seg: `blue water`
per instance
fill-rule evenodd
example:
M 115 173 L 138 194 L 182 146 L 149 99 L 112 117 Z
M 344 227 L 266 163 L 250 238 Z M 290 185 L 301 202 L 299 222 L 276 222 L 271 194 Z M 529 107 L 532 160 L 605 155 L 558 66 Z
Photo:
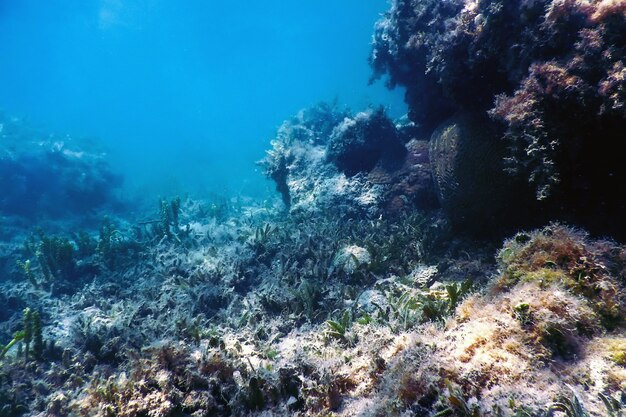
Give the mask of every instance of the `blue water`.
M 96 138 L 108 146 L 117 168 L 124 173 L 129 188 L 154 193 L 210 193 L 261 196 L 274 191 L 253 163 L 261 157 L 280 122 L 302 108 L 323 101 L 337 100 L 355 110 L 383 103 L 393 117 L 405 113 L 401 91 L 389 91 L 380 83 L 367 86 L 371 72 L 367 60 L 374 22 L 388 7 L 386 0 L 319 0 L 238 2 L 202 0 L 171 1 L 161 0 L 0 0 L 0 109 L 44 125 L 56 132 Z

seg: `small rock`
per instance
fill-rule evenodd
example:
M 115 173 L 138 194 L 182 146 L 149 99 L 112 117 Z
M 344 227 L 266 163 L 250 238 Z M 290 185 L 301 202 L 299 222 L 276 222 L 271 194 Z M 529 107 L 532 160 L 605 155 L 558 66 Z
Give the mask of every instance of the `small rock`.
M 371 262 L 371 255 L 367 249 L 356 245 L 350 245 L 342 248 L 336 255 L 333 262 L 333 269 L 337 270 L 341 270 L 349 274 L 354 273 L 357 269 L 363 265 L 369 265 Z

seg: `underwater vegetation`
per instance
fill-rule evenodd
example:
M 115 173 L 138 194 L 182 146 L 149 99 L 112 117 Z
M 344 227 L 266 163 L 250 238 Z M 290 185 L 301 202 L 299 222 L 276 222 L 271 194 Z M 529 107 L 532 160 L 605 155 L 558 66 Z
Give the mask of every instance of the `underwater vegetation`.
M 484 292 L 469 297 L 459 305 L 453 318 L 442 328 L 424 328 L 390 367 L 388 385 L 384 387 L 382 397 L 387 396 L 387 405 L 380 405 L 380 416 L 392 409 L 399 415 L 406 409 L 421 410 L 422 415 L 429 415 L 429 410 L 440 408 L 444 416 L 446 407 L 461 415 L 527 415 L 536 416 L 551 415 L 558 410 L 567 415 L 609 415 L 623 409 L 624 369 L 615 361 L 610 342 L 613 332 L 623 341 L 623 312 L 617 313 L 619 324 L 616 329 L 613 319 L 606 320 L 605 306 L 610 305 L 618 311 L 624 306 L 623 278 L 615 261 L 622 249 L 607 241 L 590 241 L 582 232 L 560 225 L 552 225 L 529 234 L 521 233 L 506 242 L 498 254 L 503 273 L 486 286 Z M 601 268 L 605 282 L 601 285 L 589 271 Z M 581 274 L 573 266 L 587 263 L 589 270 Z M 585 391 L 574 390 L 574 400 L 569 386 L 576 386 L 585 385 Z M 612 293 L 610 297 L 599 289 L 605 287 Z M 511 274 L 521 279 L 511 280 Z
M 624 232 L 624 223 L 617 219 L 624 208 L 624 150 L 623 133 L 626 122 L 624 63 L 626 58 L 626 17 L 624 2 L 619 0 L 591 1 L 547 0 L 543 1 L 396 0 L 377 24 L 370 59 L 375 78 L 387 73 L 389 86 L 400 85 L 405 87 L 410 119 L 418 125 L 422 135 L 427 136 L 453 116 L 474 117 L 486 130 L 495 129 L 495 134 L 483 138 L 485 148 L 496 154 L 513 181 L 523 181 L 535 196 L 523 200 L 527 206 L 536 205 L 533 216 L 542 211 L 607 232 Z M 498 194 L 500 186 L 487 184 L 479 177 L 472 186 L 479 189 L 488 187 Z M 523 187 L 514 183 L 513 187 L 522 192 Z M 600 217 L 612 219 L 603 223 Z
M 423 286 L 433 282 L 434 269 L 421 274 L 420 261 L 434 253 L 428 217 L 418 211 L 397 220 L 361 221 L 340 213 L 336 218 L 317 212 L 287 214 L 255 210 L 244 212 L 232 207 L 217 218 L 204 204 L 175 198 L 158 200 L 154 207 L 155 220 L 139 221 L 135 225 L 106 218 L 97 233 L 72 232 L 66 239 L 38 232 L 28 236 L 22 253 L 33 257 L 21 261 L 20 285 L 12 281 L 2 283 L 4 296 L 21 301 L 7 305 L 9 315 L 1 330 L 9 346 L 0 366 L 0 388 L 11 395 L 1 398 L 8 416 L 40 412 L 56 415 L 176 415 L 182 412 L 198 415 L 242 415 L 275 408 L 286 415 L 323 412 L 326 408 L 339 409 L 354 384 L 347 375 L 336 375 L 335 364 L 328 361 L 320 371 L 320 361 L 333 350 L 356 349 L 362 342 L 359 332 L 363 326 L 393 336 L 430 320 L 445 320 L 470 286 L 451 283 L 439 290 L 411 288 L 418 276 Z M 16 349 L 24 345 L 20 305 L 26 304 L 34 311 L 45 311 L 41 318 L 42 338 L 56 341 L 54 351 L 27 368 Z M 344 317 L 341 337 L 335 337 L 326 330 L 337 315 Z M 301 341 L 310 345 L 300 363 L 291 358 Z M 378 283 L 379 277 L 400 273 L 404 279 Z M 140 245 L 137 254 L 125 252 L 124 244 Z M 38 389 L 16 389 L 23 380 Z M 68 286 L 66 293 L 54 290 L 61 282 Z M 170 238 L 163 226 L 170 226 Z M 430 315 L 436 305 L 437 317 Z M 90 272 L 80 272 L 88 264 Z
M 31 356 L 36 359 L 40 359 L 43 354 L 44 345 L 42 335 L 42 326 L 40 314 L 36 311 L 32 311 L 28 308 L 26 308 L 23 313 L 23 328 L 14 334 L 13 339 L 5 346 L 0 346 L 0 358 L 1 360 L 15 344 L 19 343 L 20 352 L 17 356 L 22 356 L 23 351 L 24 360 L 28 360 Z M 32 353 L 31 350 L 31 342 L 32 344 Z
M 94 278 L 103 269 L 113 271 L 122 266 L 127 265 L 141 255 L 143 248 L 143 243 L 132 234 L 124 235 L 109 218 L 105 217 L 102 221 L 98 237 L 93 236 L 84 230 L 74 233 L 71 237 L 49 236 L 41 229 L 31 233 L 23 245 L 22 251 L 23 260 L 17 260 L 17 266 L 21 275 L 35 288 L 48 290 L 52 293 L 65 293 L 74 291 L 87 281 Z
M 0 328 L 0 415 L 153 416 L 318 415 L 368 416 L 389 415 L 533 416 L 620 415 L 624 407 L 626 340 L 624 336 L 626 249 L 610 239 L 593 238 L 577 228 L 555 223 L 533 231 L 516 233 L 504 242 L 480 240 L 457 231 L 461 225 L 445 209 L 446 200 L 471 202 L 467 190 L 443 191 L 436 175 L 463 164 L 466 153 L 450 154 L 442 151 L 464 133 L 466 119 L 461 118 L 433 144 L 415 137 L 417 128 L 405 120 L 391 121 L 380 108 L 354 114 L 327 103 L 303 111 L 282 125 L 263 164 L 269 177 L 276 181 L 288 210 L 207 200 L 155 197 L 144 218 L 125 218 L 113 212 L 89 230 L 68 222 L 55 226 L 53 234 L 20 221 L 7 222 L 14 234 L 5 234 L 3 254 L 8 279 L 0 283 L 0 298 L 4 306 Z M 354 154 L 372 153 L 372 161 L 349 170 L 340 162 Z
M 576 228 L 555 224 L 530 232 L 521 232 L 506 240 L 500 250 L 452 235 L 421 210 L 376 220 L 353 218 L 349 212 L 287 212 L 233 208 L 219 220 L 200 202 L 175 198 L 157 200 L 153 212 L 158 218 L 135 225 L 106 219 L 99 233 L 90 240 L 78 233 L 71 238 L 30 237 L 27 242 L 42 250 L 71 244 L 76 266 L 91 256 L 100 267 L 94 275 L 62 297 L 43 286 L 36 287 L 22 276 L 22 285 L 2 283 L 3 295 L 20 299 L 29 308 L 10 307 L 9 325 L 15 336 L 5 336 L 0 371 L 1 404 L 6 415 L 146 416 L 207 415 L 333 415 L 356 416 L 399 415 L 535 416 L 620 415 L 626 390 L 624 319 L 626 249 L 610 240 L 594 239 Z M 142 236 L 140 256 L 122 257 L 110 269 L 99 251 L 116 242 L 114 236 Z M 166 237 L 164 223 L 176 231 L 189 230 L 180 240 Z M 51 346 L 40 359 L 40 345 Z M 38 388 L 17 388 L 22 382 Z M 91 242 L 79 246 L 75 238 Z

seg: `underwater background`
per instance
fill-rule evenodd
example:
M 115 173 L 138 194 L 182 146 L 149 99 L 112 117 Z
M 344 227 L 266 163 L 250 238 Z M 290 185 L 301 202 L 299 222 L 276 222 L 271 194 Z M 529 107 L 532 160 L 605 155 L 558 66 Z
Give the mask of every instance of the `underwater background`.
M 56 132 L 93 138 L 106 145 L 130 185 L 141 187 L 150 186 L 155 193 L 192 192 L 264 196 L 268 188 L 253 164 L 263 157 L 266 143 L 286 116 L 320 101 L 334 101 L 357 109 L 372 104 L 384 104 L 395 117 L 407 112 L 400 91 L 389 92 L 382 83 L 367 87 L 371 75 L 367 60 L 372 26 L 386 7 L 385 0 L 361 2 L 354 0 L 336 2 L 304 1 L 295 3 L 266 0 L 249 4 L 207 1 L 170 2 L 153 0 L 137 1 L 105 0 L 89 2 L 66 0 L 51 2 L 28 0 L 16 2 L 3 1 L 0 7 L 0 55 L 4 57 L 0 73 L 3 84 L 0 94 L 0 107 L 12 115 L 25 117 Z
M 412 417 L 623 417 L 626 405 L 626 0 L 377 0 L 232 2 L 143 0 L 0 1 L 0 417 Z

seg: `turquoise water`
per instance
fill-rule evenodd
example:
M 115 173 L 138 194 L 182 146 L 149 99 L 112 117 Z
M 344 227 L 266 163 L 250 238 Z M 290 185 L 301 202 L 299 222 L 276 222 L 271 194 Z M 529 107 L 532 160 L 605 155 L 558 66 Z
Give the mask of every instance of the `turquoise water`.
M 218 2 L 214 1 L 116 0 L 83 1 L 77 0 L 27 0 L 16 2 L 0 1 L 0 81 L 0 108 L 8 114 L 20 116 L 56 132 L 95 138 L 106 145 L 130 189 L 156 193 L 209 193 L 263 196 L 274 190 L 253 163 L 262 157 L 278 125 L 298 110 L 321 101 L 337 100 L 357 111 L 371 104 L 384 104 L 393 117 L 405 113 L 401 90 L 388 91 L 381 82 L 367 86 L 371 71 L 367 63 L 374 22 L 389 7 L 385 0 Z

